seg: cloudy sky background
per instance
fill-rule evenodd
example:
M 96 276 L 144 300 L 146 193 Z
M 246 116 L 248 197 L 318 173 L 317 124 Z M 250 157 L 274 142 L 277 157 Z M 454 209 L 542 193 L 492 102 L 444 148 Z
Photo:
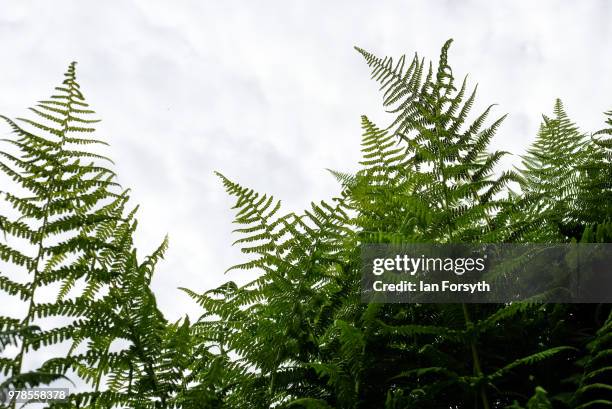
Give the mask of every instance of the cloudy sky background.
M 102 120 L 98 135 L 113 144 L 107 153 L 115 160 L 121 184 L 132 189 L 133 203 L 141 204 L 137 242 L 142 255 L 152 251 L 168 232 L 171 241 L 166 260 L 160 265 L 153 283 L 161 308 L 171 320 L 187 314 L 197 318 L 200 309 L 176 288 L 180 286 L 203 292 L 229 279 L 245 281 L 244 271 L 223 276 L 224 269 L 240 260 L 238 250 L 231 248 L 231 204 L 213 170 L 218 170 L 234 180 L 282 199 L 285 210 L 300 210 L 313 200 L 328 199 L 339 191 L 336 182 L 324 169 L 354 170 L 359 159 L 360 115 L 365 114 L 383 126 L 390 119 L 381 108 L 377 84 L 369 80 L 369 69 L 353 48 L 355 44 L 382 56 L 418 53 L 436 61 L 441 44 L 449 37 L 455 38 L 449 59 L 458 78 L 469 72 L 472 84 L 480 83 L 476 112 L 491 103 L 499 103 L 496 114 L 510 113 L 492 146 L 521 154 L 537 132 L 541 113 L 551 112 L 554 98 L 562 98 L 571 117 L 587 132 L 603 127 L 603 112 L 612 108 L 612 2 L 606 1 L 368 1 L 117 1 L 1 1 L 0 6 L 0 113 L 15 117 L 25 113 L 24 108 L 49 95 L 70 61 L 76 60 L 82 90 Z M 0 134 L 3 138 L 10 130 L 2 125 Z

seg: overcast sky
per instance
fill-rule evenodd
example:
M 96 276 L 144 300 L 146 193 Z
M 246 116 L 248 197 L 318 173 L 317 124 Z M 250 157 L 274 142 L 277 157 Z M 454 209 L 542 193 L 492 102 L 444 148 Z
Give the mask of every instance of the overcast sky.
M 102 119 L 99 136 L 112 143 L 109 154 L 115 161 L 121 184 L 132 189 L 133 204 L 140 203 L 138 242 L 141 256 L 153 249 L 168 232 L 171 241 L 167 257 L 156 273 L 153 285 L 163 311 L 173 320 L 187 313 L 195 318 L 201 310 L 176 288 L 182 285 L 201 292 L 230 278 L 244 281 L 244 271 L 223 276 L 224 269 L 237 262 L 237 250 L 232 248 L 230 201 L 212 171 L 219 170 L 232 179 L 283 200 L 286 210 L 299 210 L 313 200 L 328 198 L 339 192 L 336 183 L 324 169 L 351 170 L 359 159 L 360 115 L 365 114 L 383 126 L 389 119 L 381 109 L 377 85 L 369 79 L 369 69 L 352 47 L 358 45 L 382 56 L 416 52 L 435 61 L 446 38 L 455 38 L 449 58 L 457 77 L 469 73 L 473 84 L 480 83 L 477 110 L 491 103 L 499 103 L 496 113 L 510 115 L 494 140 L 494 147 L 521 153 L 536 134 L 541 113 L 551 112 L 554 98 L 562 98 L 571 117 L 587 132 L 603 127 L 603 112 L 612 108 L 612 5 L 610 1 L 320 1 L 54 1 L 1 0 L 0 5 L 0 113 L 17 117 L 36 101 L 49 96 L 70 61 L 78 61 L 78 77 L 86 97 Z M 0 135 L 6 135 L 9 128 L 1 127 Z

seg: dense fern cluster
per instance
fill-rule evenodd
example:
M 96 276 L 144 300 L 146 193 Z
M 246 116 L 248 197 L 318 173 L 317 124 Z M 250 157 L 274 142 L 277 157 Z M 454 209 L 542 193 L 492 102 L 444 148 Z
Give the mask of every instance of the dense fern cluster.
M 472 114 L 477 89 L 469 90 L 467 77 L 457 84 L 448 60 L 449 40 L 443 47 L 436 67 L 418 56 L 382 59 L 358 47 L 383 93 L 383 103 L 394 118 L 382 129 L 363 116 L 362 166 L 354 175 L 333 171 L 342 189 L 333 201 L 313 203 L 301 213 L 283 212 L 280 201 L 219 176 L 228 193 L 235 198 L 236 242 L 247 258 L 229 269 L 252 274 L 252 281 L 240 286 L 231 281 L 201 294 L 185 288 L 181 289 L 203 308 L 198 321 L 169 322 L 158 308 L 149 281 L 167 246 L 166 241 L 151 255 L 139 260 L 134 247 L 135 210 L 128 207 L 128 192 L 117 184 L 107 159 L 91 148 L 104 143 L 90 137 L 94 120 L 76 81 L 74 64 L 69 67 L 64 82 L 53 96 L 32 109 L 36 119 L 6 120 L 14 132 L 0 152 L 2 173 L 14 181 L 2 190 L 0 260 L 0 290 L 24 305 L 0 316 L 0 390 L 55 384 L 67 378 L 81 385 L 66 402 L 49 403 L 50 407 L 81 408 L 386 408 L 581 408 L 612 407 L 612 316 L 608 304 L 364 304 L 360 297 L 360 245 L 373 243 L 610 242 L 612 238 L 612 111 L 603 129 L 588 135 L 571 122 L 560 99 L 555 102 L 552 116 L 544 116 L 539 133 L 517 169 L 506 172 L 498 169 L 505 152 L 487 150 L 505 116 L 490 120 L 491 105 L 480 114 Z M 26 364 L 30 353 L 50 345 L 62 351 L 35 368 Z

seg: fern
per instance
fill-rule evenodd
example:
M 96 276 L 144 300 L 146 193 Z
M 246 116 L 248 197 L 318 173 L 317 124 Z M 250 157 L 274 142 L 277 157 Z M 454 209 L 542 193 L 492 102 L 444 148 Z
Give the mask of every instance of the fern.
M 471 123 L 466 122 L 476 96 L 476 88 L 466 99 L 467 79 L 463 80 L 461 87 L 457 89 L 447 56 L 451 40 L 444 44 L 436 71 L 430 63 L 427 73 L 423 79 L 424 63 L 415 56 L 411 65 L 404 71 L 403 56 L 393 69 L 392 59 L 380 59 L 361 49 L 357 48 L 372 68 L 372 76 L 381 83 L 381 88 L 385 93 L 384 104 L 397 116 L 388 128 L 403 142 L 404 159 L 404 173 L 412 171 L 413 187 L 410 193 L 419 198 L 429 209 L 427 230 L 419 233 L 426 241 L 477 241 L 485 239 L 492 229 L 494 216 L 506 203 L 498 197 L 508 182 L 518 180 L 513 172 L 505 172 L 498 178 L 494 178 L 494 168 L 506 153 L 499 151 L 487 153 L 485 149 L 506 116 L 500 117 L 485 127 L 485 122 L 492 107 L 488 108 Z M 420 205 L 417 211 L 422 212 Z
M 204 328 L 218 350 L 225 354 L 236 354 L 242 367 L 242 387 L 231 399 L 237 407 L 248 403 L 253 407 L 266 407 L 284 402 L 290 396 L 299 396 L 298 391 L 312 388 L 304 381 L 316 375 L 310 364 L 318 354 L 318 340 L 331 323 L 329 319 L 331 312 L 342 304 L 334 299 L 347 297 L 342 273 L 353 260 L 346 256 L 347 240 L 351 235 L 342 199 L 333 205 L 323 202 L 311 205 L 311 209 L 298 216 L 292 213 L 280 215 L 280 203 L 265 195 L 260 195 L 221 176 L 227 191 L 236 197 L 236 222 L 240 227 L 234 231 L 242 235 L 235 243 L 241 246 L 241 251 L 254 258 L 231 268 L 245 270 L 257 269 L 257 278 L 241 287 L 230 283 L 201 295 L 187 291 L 207 310 L 197 325 Z
M 582 169 L 593 152 L 587 142 L 585 137 L 567 116 L 561 101 L 557 98 L 553 111 L 554 115 L 551 119 L 545 116 L 536 140 L 523 158 L 523 168 L 521 172 L 521 187 L 525 195 L 534 205 L 528 207 L 522 212 L 528 217 L 543 221 L 527 239 L 533 241 L 566 241 L 568 236 L 577 238 L 580 229 L 573 226 L 579 222 L 572 217 L 576 212 L 580 195 L 578 187 L 584 177 Z
M 612 407 L 612 387 L 609 382 L 610 376 L 612 373 L 612 313 L 607 320 L 599 330 L 594 338 L 588 345 L 588 355 L 580 362 L 585 371 L 579 378 L 577 391 L 575 391 L 573 404 L 575 408 Z
M 590 149 L 589 154 L 584 163 L 580 168 L 585 176 L 580 180 L 577 204 L 577 213 L 575 217 L 583 221 L 584 224 L 596 224 L 603 220 L 608 221 L 612 220 L 612 110 L 606 113 L 607 119 L 606 123 L 607 127 L 594 133 L 589 143 Z
M 0 358 L 1 392 L 13 387 L 36 386 L 70 378 L 83 380 L 89 388 L 72 392 L 67 402 L 50 404 L 55 408 L 339 408 L 343 409 L 604 407 L 610 405 L 608 380 L 610 316 L 602 326 L 599 318 L 609 313 L 609 305 L 523 303 L 469 305 L 453 304 L 365 304 L 360 300 L 361 245 L 373 243 L 540 242 L 570 241 L 606 243 L 612 236 L 609 208 L 610 152 L 609 127 L 586 138 L 570 120 L 558 100 L 518 172 L 497 169 L 504 152 L 486 150 L 505 116 L 489 121 L 492 105 L 476 116 L 471 115 L 477 88 L 468 91 L 467 77 L 458 85 L 448 60 L 450 41 L 443 45 L 437 67 L 415 55 L 413 60 L 382 58 L 357 47 L 383 90 L 383 104 L 393 115 L 390 125 L 382 129 L 363 116 L 362 159 L 357 173 L 331 172 L 340 181 L 342 192 L 332 201 L 313 202 L 305 211 L 284 213 L 280 202 L 218 174 L 225 189 L 235 200 L 235 243 L 246 257 L 227 270 L 250 277 L 243 286 L 231 281 L 201 294 L 183 287 L 182 291 L 202 307 L 200 319 L 169 322 L 160 310 L 150 286 L 152 277 L 168 246 L 167 239 L 150 255 L 139 259 L 133 238 L 137 228 L 136 209 L 128 208 L 128 192 L 117 184 L 108 160 L 97 151 L 105 143 L 93 138 L 95 120 L 79 88 L 72 63 L 55 95 L 31 109 L 34 119 L 13 120 L 3 117 L 15 133 L 0 153 L 0 172 L 13 180 L 14 189 L 2 191 L 0 259 L 0 290 L 27 307 L 23 316 L 0 316 L 0 351 L 17 348 L 18 353 Z M 26 369 L 26 359 L 32 351 L 65 344 L 67 353 L 49 357 L 39 368 Z M 49 286 L 56 290 L 56 300 L 47 303 L 38 299 Z M 44 320 L 60 318 L 59 324 L 51 328 Z M 508 186 L 518 182 L 522 190 L 514 192 Z
M 3 140 L 6 148 L 0 152 L 0 171 L 13 180 L 16 189 L 2 191 L 3 208 L 0 217 L 3 241 L 0 245 L 0 259 L 3 263 L 0 279 L 0 290 L 26 304 L 23 317 L 0 316 L 3 348 L 13 344 L 17 349 L 16 356 L 0 361 L 2 372 L 7 376 L 0 389 L 30 387 L 76 376 L 91 386 L 92 390 L 72 393 L 67 403 L 55 403 L 56 407 L 122 406 L 134 403 L 135 407 L 154 406 L 154 400 L 165 404 L 176 394 L 183 376 L 174 367 L 176 359 L 160 364 L 157 359 L 172 355 L 167 345 L 169 326 L 157 308 L 149 286 L 154 267 L 165 251 L 166 242 L 142 263 L 138 264 L 132 239 L 136 227 L 135 210 L 127 211 L 128 192 L 115 181 L 115 173 L 108 167 L 113 161 L 96 152 L 96 148 L 107 143 L 93 138 L 95 120 L 76 80 L 75 63 L 71 63 L 65 75 L 65 79 L 52 96 L 30 109 L 35 119 L 12 119 L 2 116 L 13 130 L 14 138 Z M 25 365 L 28 353 L 47 347 L 64 345 L 65 355 L 50 356 L 37 368 L 28 369 Z M 127 349 L 111 353 L 111 343 L 121 341 L 129 343 Z M 40 301 L 40 293 L 55 290 L 55 302 Z M 124 388 L 126 372 L 130 372 L 136 386 Z
M 38 348 L 69 340 L 79 329 L 82 321 L 69 318 L 88 315 L 88 301 L 96 291 L 92 289 L 91 294 L 64 301 L 72 287 L 80 280 L 88 280 L 90 286 L 97 287 L 106 281 L 98 273 L 106 266 L 100 256 L 111 246 L 103 232 L 113 228 L 121 218 L 127 195 L 115 181 L 115 175 L 106 165 L 109 161 L 105 157 L 82 149 L 82 145 L 97 145 L 105 143 L 89 137 L 95 122 L 76 81 L 75 63 L 69 66 L 62 84 L 48 100 L 41 101 L 31 110 L 37 119 L 11 119 L 1 116 L 12 128 L 15 138 L 3 140 L 7 149 L 0 151 L 0 170 L 20 187 L 21 193 L 2 191 L 5 207 L 12 209 L 0 218 L 0 225 L 4 234 L 4 242 L 0 244 L 0 258 L 11 271 L 2 272 L 2 290 L 27 303 L 25 315 L 16 321 L 8 316 L 1 319 L 9 325 L 7 329 L 18 333 L 14 340 L 19 351 L 7 369 L 15 387 L 25 386 L 22 379 L 31 378 L 28 384 L 46 383 L 63 375 L 69 366 L 70 358 L 51 358 L 38 370 L 29 371 L 24 368 L 24 359 L 27 353 Z M 66 317 L 69 323 L 50 330 L 32 330 L 37 319 Z M 39 293 L 52 284 L 61 284 L 56 303 L 43 303 L 37 301 Z

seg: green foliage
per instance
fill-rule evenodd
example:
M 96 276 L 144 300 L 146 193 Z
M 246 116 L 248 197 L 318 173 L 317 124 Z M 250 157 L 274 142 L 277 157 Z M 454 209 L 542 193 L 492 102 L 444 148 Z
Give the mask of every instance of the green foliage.
M 612 110 L 606 113 L 607 119 L 605 128 L 594 133 L 590 141 L 590 153 L 581 169 L 585 176 L 580 181 L 580 191 L 578 195 L 578 218 L 589 224 L 595 224 L 599 223 L 603 220 L 608 221 L 612 220 Z
M 283 402 L 288 398 L 314 388 L 306 379 L 317 379 L 315 364 L 320 354 L 320 340 L 327 336 L 334 314 L 348 297 L 357 298 L 358 275 L 348 278 L 346 273 L 354 270 L 355 259 L 346 253 L 355 253 L 343 200 L 339 199 L 332 205 L 324 202 L 311 204 L 311 209 L 300 215 L 290 213 L 279 216 L 280 204 L 271 197 L 257 194 L 250 189 L 244 188 L 220 175 L 228 192 L 236 198 L 236 222 L 240 226 L 235 231 L 241 236 L 235 243 L 240 245 L 242 252 L 253 258 L 233 268 L 249 270 L 256 268 L 259 273 L 256 279 L 240 288 L 231 282 L 201 295 L 186 290 L 206 311 L 197 325 L 209 337 L 224 358 L 229 354 L 237 355 L 236 368 L 230 368 L 233 373 L 237 371 L 242 377 L 242 384 L 228 400 L 236 407 L 266 407 Z
M 380 59 L 361 49 L 357 48 L 372 68 L 372 77 L 379 82 L 384 93 L 384 104 L 397 117 L 388 128 L 397 141 L 399 137 L 399 147 L 389 151 L 385 155 L 402 155 L 395 158 L 400 164 L 402 177 L 410 180 L 409 194 L 420 204 L 405 203 L 407 214 L 414 208 L 418 215 L 427 214 L 418 227 L 420 241 L 455 242 L 488 240 L 494 224 L 494 216 L 506 202 L 498 197 L 509 181 L 518 180 L 513 172 L 504 172 L 496 179 L 494 169 L 506 152 L 497 151 L 490 153 L 486 152 L 487 146 L 504 119 L 505 115 L 485 126 L 487 118 L 493 106 L 489 107 L 472 121 L 467 121 L 476 96 L 476 88 L 466 97 L 467 77 L 458 90 L 448 60 L 449 39 L 442 48 L 437 70 L 430 65 L 424 78 L 424 62 L 415 55 L 409 67 L 405 69 L 404 56 L 395 64 L 391 58 Z M 386 144 L 378 143 L 379 150 L 391 149 L 387 137 Z M 386 167 L 385 159 L 379 158 L 378 165 Z
M 543 388 L 539 386 L 535 388 L 535 392 L 533 396 L 529 400 L 527 403 L 526 409 L 551 409 L 553 408 L 552 404 L 548 398 L 547 393 Z M 515 401 L 513 405 L 508 407 L 510 409 L 525 409 L 521 406 Z
M 128 193 L 117 184 L 105 158 L 95 150 L 104 143 L 90 138 L 93 122 L 71 65 L 57 94 L 33 108 L 36 120 L 7 121 L 16 136 L 1 154 L 0 170 L 14 181 L 14 190 L 1 192 L 8 209 L 0 218 L 4 239 L 0 244 L 0 290 L 28 306 L 23 317 L 0 317 L 0 350 L 17 346 L 17 355 L 0 358 L 0 371 L 6 377 L 0 387 L 43 385 L 67 377 L 82 380 L 90 389 L 73 392 L 68 402 L 50 405 L 59 408 L 311 408 L 315 409 L 502 408 L 589 408 L 610 406 L 610 307 L 606 305 L 525 303 L 465 305 L 455 304 L 364 304 L 360 297 L 360 245 L 370 243 L 610 242 L 612 235 L 610 206 L 612 171 L 612 112 L 605 128 L 588 137 L 577 129 L 557 99 L 551 118 L 545 116 L 536 139 L 516 172 L 498 169 L 505 152 L 487 150 L 505 116 L 488 121 L 493 105 L 473 115 L 477 89 L 469 90 L 467 77 L 457 84 L 448 60 L 450 41 L 446 42 L 436 66 L 415 55 L 413 60 L 382 58 L 357 47 L 383 92 L 383 104 L 393 116 L 388 127 L 380 128 L 363 115 L 362 160 L 356 174 L 331 171 L 341 184 L 341 192 L 333 201 L 313 202 L 305 211 L 284 213 L 280 202 L 217 174 L 234 201 L 236 242 L 246 258 L 228 269 L 233 274 L 248 274 L 253 278 L 243 286 L 231 281 L 200 294 L 186 288 L 181 290 L 203 308 L 199 319 L 169 322 L 158 308 L 150 286 L 153 271 L 166 250 L 167 241 L 140 262 L 132 241 L 136 230 L 135 210 L 127 209 Z M 66 355 L 51 357 L 38 368 L 24 370 L 24 358 L 34 349 L 68 344 Z M 40 302 L 38 294 L 54 283 L 58 288 L 55 302 Z M 49 330 L 42 320 L 61 317 Z M 26 280 L 12 278 L 22 272 Z
M 609 381 L 612 374 L 612 312 L 605 323 L 597 332 L 594 338 L 587 346 L 588 352 L 586 356 L 580 363 L 585 372 L 578 377 L 578 388 L 575 392 L 573 401 L 575 409 L 589 408 L 612 407 L 612 386 Z
M 574 224 L 580 222 L 574 218 L 580 194 L 579 186 L 583 178 L 583 168 L 593 155 L 592 148 L 585 137 L 571 121 L 565 112 L 562 102 L 557 98 L 553 110 L 554 118 L 544 117 L 536 140 L 523 158 L 523 165 L 521 187 L 526 199 L 530 204 L 524 213 L 524 218 L 534 217 L 541 222 L 536 231 L 532 231 L 526 236 L 527 241 L 539 240 L 549 242 L 567 241 L 568 237 L 578 237 L 584 226 L 576 231 Z
M 128 192 L 116 183 L 110 160 L 96 152 L 96 147 L 107 144 L 92 137 L 96 120 L 79 87 L 74 63 L 69 66 L 62 84 L 51 97 L 30 109 L 36 119 L 2 117 L 13 130 L 13 138 L 3 140 L 6 148 L 0 152 L 0 170 L 13 180 L 14 190 L 1 192 L 3 203 L 0 221 L 3 237 L 0 247 L 0 259 L 3 263 L 0 279 L 0 290 L 13 297 L 15 306 L 22 305 L 23 316 L 3 315 L 0 319 L 2 348 L 17 350 L 14 356 L 0 359 L 0 370 L 5 378 L 0 386 L 2 390 L 48 384 L 56 380 L 71 378 L 89 384 L 92 390 L 75 393 L 67 404 L 56 405 L 83 408 L 103 404 L 122 405 L 137 401 L 134 407 L 144 407 L 146 402 L 165 399 L 183 378 L 173 362 L 168 369 L 158 360 L 177 352 L 169 344 L 171 328 L 158 310 L 149 286 L 154 266 L 163 255 L 166 242 L 142 263 L 138 263 L 132 240 L 136 224 L 133 211 L 127 211 Z M 39 367 L 28 368 L 26 356 L 35 350 L 47 358 Z M 118 351 L 111 349 L 114 342 L 124 342 L 129 346 Z M 51 346 L 65 355 L 53 356 L 43 351 Z M 50 294 L 54 294 L 54 300 L 47 301 Z
M 2 290 L 25 303 L 25 311 L 22 317 L 2 316 L 3 329 L 14 334 L 7 344 L 16 346 L 18 351 L 12 360 L 5 361 L 2 370 L 9 378 L 4 382 L 16 387 L 32 386 L 62 377 L 72 365 L 72 357 L 59 357 L 48 359 L 39 369 L 23 370 L 24 356 L 30 351 L 72 340 L 78 334 L 85 339 L 91 332 L 95 298 L 102 286 L 113 279 L 106 270 L 118 250 L 112 246 L 111 233 L 121 222 L 127 195 L 114 180 L 115 174 L 106 166 L 108 159 L 86 149 L 86 147 L 105 143 L 90 137 L 95 122 L 76 81 L 74 63 L 69 67 L 62 85 L 50 99 L 41 101 L 31 110 L 35 115 L 35 120 L 19 118 L 17 121 L 1 116 L 12 128 L 15 138 L 3 140 L 7 149 L 0 151 L 0 169 L 21 189 L 1 192 L 7 214 L 0 216 L 4 239 L 0 246 L 0 260 L 4 261 L 2 280 Z M 55 284 L 59 286 L 55 302 L 39 302 L 39 294 Z M 46 319 L 64 323 L 46 331 L 35 323 Z M 78 295 L 71 291 L 79 281 L 86 283 Z

